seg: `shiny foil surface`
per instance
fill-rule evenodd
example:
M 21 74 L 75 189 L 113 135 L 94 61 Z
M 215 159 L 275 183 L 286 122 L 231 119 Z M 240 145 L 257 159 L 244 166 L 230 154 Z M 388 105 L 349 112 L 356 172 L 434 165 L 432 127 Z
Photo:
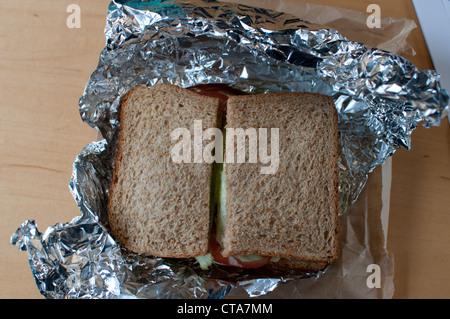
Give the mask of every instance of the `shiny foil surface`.
M 121 97 L 135 86 L 168 83 L 184 87 L 213 83 L 224 83 L 250 94 L 282 91 L 316 92 L 333 96 L 339 116 L 340 215 L 344 214 L 358 196 L 372 170 L 380 165 L 400 147 L 409 148 L 411 132 L 421 123 L 427 127 L 439 125 L 448 105 L 448 94 L 440 88 L 438 75 L 433 71 L 420 71 L 405 59 L 395 54 L 347 40 L 338 31 L 309 23 L 291 15 L 242 5 L 211 1 L 124 1 L 110 2 L 105 31 L 106 45 L 80 99 L 79 107 L 82 120 L 100 131 L 104 139 L 88 144 L 74 161 L 70 189 L 82 213 L 70 222 L 58 224 L 40 233 L 34 220 L 25 221 L 11 237 L 11 243 L 20 249 L 28 252 L 31 269 L 41 292 L 46 298 L 223 298 L 234 288 L 243 288 L 251 296 L 265 295 L 282 283 L 301 278 L 327 275 L 321 273 L 279 273 L 276 269 L 244 270 L 214 265 L 207 271 L 201 270 L 195 260 L 172 260 L 134 254 L 115 241 L 108 225 L 107 208 L 108 192 L 115 160 L 117 134 L 120 127 L 118 111 Z

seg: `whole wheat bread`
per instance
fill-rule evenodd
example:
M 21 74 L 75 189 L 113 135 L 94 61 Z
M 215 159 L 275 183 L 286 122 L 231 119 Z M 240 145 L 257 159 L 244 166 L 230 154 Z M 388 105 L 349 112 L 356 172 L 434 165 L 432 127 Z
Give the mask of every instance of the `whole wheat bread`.
M 110 226 L 117 239 L 132 251 L 161 257 L 188 258 L 207 254 L 209 245 L 211 163 L 173 163 L 171 156 L 171 148 L 175 142 L 171 142 L 170 133 L 177 128 L 188 128 L 193 133 L 194 120 L 202 120 L 203 129 L 217 127 L 219 116 L 219 102 L 217 98 L 203 96 L 176 86 L 163 84 L 150 87 L 137 87 L 128 92 L 121 102 L 119 147 L 108 202 Z
M 337 165 L 338 145 L 337 113 L 332 99 L 328 96 L 309 93 L 290 93 L 282 93 L 238 96 L 229 98 L 227 106 L 227 127 L 236 128 L 279 128 L 279 153 L 280 161 L 278 171 L 274 174 L 265 175 L 260 173 L 260 163 L 227 163 L 225 167 L 227 185 L 226 218 L 226 225 L 223 237 L 223 256 L 252 254 L 266 256 L 276 256 L 285 259 L 280 262 L 285 265 L 291 260 L 299 260 L 299 265 L 317 268 L 322 268 L 336 258 L 338 241 L 338 169 Z

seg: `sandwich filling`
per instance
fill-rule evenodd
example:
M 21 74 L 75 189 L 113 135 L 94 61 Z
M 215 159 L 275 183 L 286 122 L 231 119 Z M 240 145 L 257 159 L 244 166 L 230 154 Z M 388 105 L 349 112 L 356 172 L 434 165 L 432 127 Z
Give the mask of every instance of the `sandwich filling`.
M 216 211 L 215 222 L 212 227 L 210 238 L 210 253 L 204 256 L 199 256 L 195 258 L 199 262 L 201 269 L 208 269 L 213 262 L 224 265 L 245 268 L 258 268 L 267 264 L 271 261 L 277 261 L 280 259 L 276 257 L 266 257 L 255 255 L 240 255 L 225 257 L 221 253 L 223 244 L 222 243 L 222 239 L 226 224 L 226 177 L 223 163 L 214 163 L 215 166 L 213 170 L 213 178 L 214 184 L 213 193 L 214 191 L 213 199 L 215 203 Z
M 213 262 L 224 265 L 246 268 L 258 268 L 267 264 L 271 261 L 277 261 L 281 258 L 273 257 L 266 257 L 255 255 L 241 255 L 225 257 L 221 253 L 223 245 L 222 240 L 226 224 L 226 181 L 225 168 L 223 163 L 214 163 L 212 174 L 212 188 L 213 194 L 212 199 L 215 210 L 211 211 L 213 223 L 211 228 L 210 241 L 210 253 L 206 255 L 195 257 L 202 269 L 208 269 Z M 223 141 L 225 141 L 225 132 L 224 128 L 226 120 L 226 102 L 230 96 L 239 95 L 244 93 L 225 85 L 198 85 L 190 89 L 200 94 L 219 98 L 222 103 L 221 111 L 222 115 L 222 121 Z
M 227 187 L 224 167 L 224 163 L 214 163 L 212 174 L 212 200 L 214 209 L 211 211 L 213 223 L 211 227 L 210 242 L 210 253 L 204 256 L 195 257 L 202 269 L 208 269 L 213 262 L 224 265 L 245 268 L 258 268 L 267 264 L 271 261 L 279 259 L 275 257 L 265 257 L 254 255 L 242 255 L 226 257 L 222 256 L 222 239 L 226 224 L 226 207 Z M 203 95 L 215 97 L 220 99 L 222 104 L 221 110 L 222 116 L 222 129 L 225 142 L 225 132 L 224 128 L 226 120 L 226 102 L 230 96 L 245 94 L 226 85 L 216 84 L 207 84 L 205 85 L 199 85 L 189 88 L 193 91 Z

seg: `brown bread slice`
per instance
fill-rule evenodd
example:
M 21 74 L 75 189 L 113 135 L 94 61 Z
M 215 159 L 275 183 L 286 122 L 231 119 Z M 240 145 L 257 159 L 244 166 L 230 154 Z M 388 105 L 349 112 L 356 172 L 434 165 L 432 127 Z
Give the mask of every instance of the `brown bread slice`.
M 227 189 L 226 216 L 226 225 L 223 237 L 223 256 L 251 254 L 280 257 L 284 259 L 296 259 L 319 268 L 334 260 L 337 256 L 338 208 L 338 169 L 337 165 L 338 145 L 337 113 L 332 99 L 327 96 L 309 93 L 288 93 L 252 95 L 231 97 L 228 101 L 227 110 L 227 128 L 269 128 L 279 128 L 279 167 L 277 173 L 265 175 L 260 173 L 261 163 L 225 164 Z M 267 139 L 270 152 L 270 138 Z
M 188 258 L 207 254 L 209 246 L 210 208 L 210 189 L 212 165 L 207 163 L 173 163 L 171 155 L 171 151 L 176 141 L 171 141 L 170 133 L 177 128 L 188 128 L 193 135 L 194 120 L 202 120 L 203 129 L 217 127 L 219 116 L 219 99 L 200 95 L 176 86 L 161 84 L 150 88 L 138 87 L 131 90 L 124 98 L 121 104 L 120 118 L 121 128 L 118 153 L 108 202 L 110 226 L 117 239 L 132 251 L 161 257 Z M 204 145 L 211 141 L 204 141 Z
M 270 262 L 269 265 L 285 271 L 294 270 L 302 271 L 307 272 L 316 272 L 324 269 L 329 264 L 326 262 L 317 262 L 307 261 L 288 259 L 281 259 L 281 260 L 274 262 Z

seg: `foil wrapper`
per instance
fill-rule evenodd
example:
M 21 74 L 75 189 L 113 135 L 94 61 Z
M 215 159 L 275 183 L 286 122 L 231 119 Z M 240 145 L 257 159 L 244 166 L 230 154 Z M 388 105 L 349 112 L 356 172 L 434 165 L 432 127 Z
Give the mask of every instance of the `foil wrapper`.
M 115 160 L 116 138 L 120 126 L 118 113 L 121 97 L 135 86 L 168 83 L 184 87 L 213 83 L 224 83 L 250 94 L 283 91 L 316 92 L 333 96 L 339 116 L 340 215 L 344 214 L 360 193 L 370 172 L 401 147 L 409 148 L 411 132 L 421 123 L 427 127 L 438 125 L 448 106 L 448 94 L 439 86 L 439 75 L 432 71 L 420 71 L 407 60 L 395 54 L 348 40 L 336 30 L 309 23 L 291 15 L 244 5 L 202 0 L 138 1 L 116 1 L 110 3 L 105 31 L 107 41 L 97 67 L 90 77 L 79 103 L 80 115 L 84 122 L 100 131 L 104 139 L 88 144 L 74 161 L 70 189 L 82 213 L 70 222 L 58 224 L 40 233 L 34 220 L 25 221 L 11 237 L 12 244 L 28 252 L 31 269 L 41 293 L 48 298 L 222 298 L 235 288 L 243 288 L 251 297 L 264 295 L 288 281 L 319 276 L 323 273 L 278 273 L 276 269 L 251 271 L 214 265 L 207 271 L 201 270 L 195 260 L 174 260 L 134 254 L 115 241 L 108 224 L 107 209 L 108 192 Z

